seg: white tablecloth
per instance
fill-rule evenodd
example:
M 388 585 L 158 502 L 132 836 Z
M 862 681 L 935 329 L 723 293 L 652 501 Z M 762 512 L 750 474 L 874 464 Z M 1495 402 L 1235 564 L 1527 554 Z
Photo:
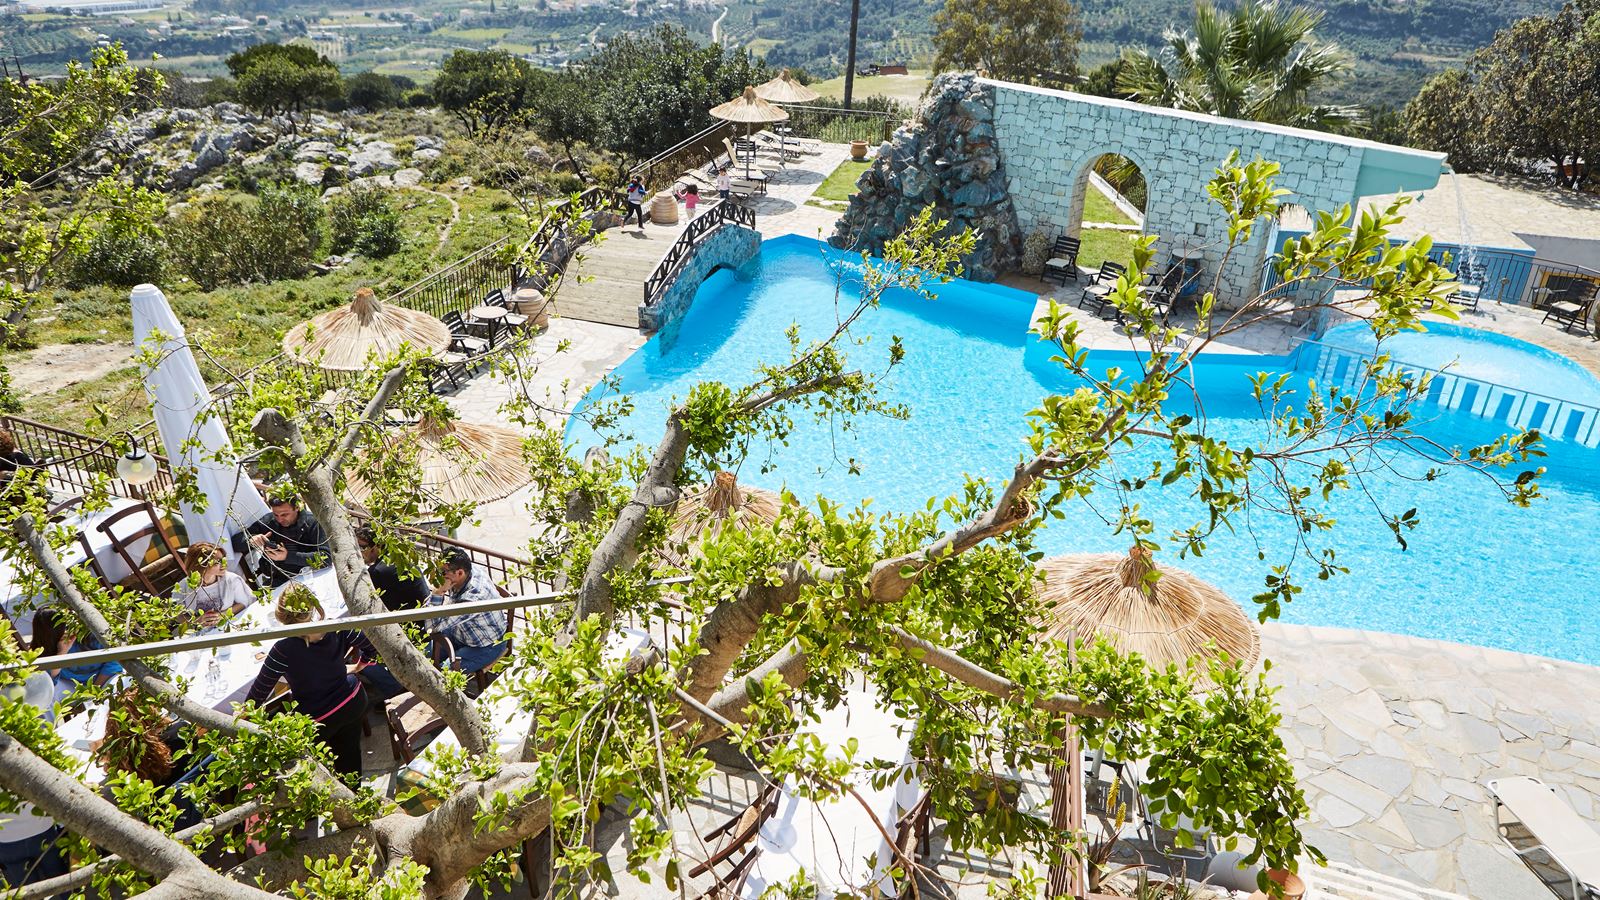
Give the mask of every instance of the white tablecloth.
M 882 789 L 873 788 L 869 774 L 859 774 L 852 785 L 857 796 L 848 793 L 824 802 L 797 796 L 787 784 L 779 796 L 775 812 L 759 829 L 757 856 L 740 889 L 740 898 L 755 900 L 772 885 L 783 884 L 802 872 L 819 887 L 819 896 L 865 893 L 875 884 L 887 895 L 893 887 L 886 875 L 894 864 L 894 852 L 884 837 L 895 838 L 898 819 L 917 803 L 922 790 L 913 770 L 908 781 L 903 768 L 901 775 Z M 829 748 L 830 758 L 843 759 L 845 744 L 853 737 L 857 742 L 856 763 L 876 759 L 910 765 L 909 736 L 913 723 L 895 718 L 877 706 L 876 698 L 863 691 L 851 690 L 839 707 L 823 712 L 820 721 L 801 730 L 817 735 Z
M 230 710 L 233 703 L 243 701 L 274 641 L 232 645 L 211 649 L 184 651 L 173 654 L 169 660 L 174 680 L 188 679 L 187 697 L 212 708 Z M 57 731 L 76 754 L 85 759 L 89 759 L 92 743 L 102 738 L 105 730 L 105 704 L 95 704 L 69 720 L 57 723 Z M 317 595 L 330 619 L 341 618 L 348 613 L 332 567 L 303 574 L 273 591 L 274 600 L 292 583 L 304 583 Z M 277 626 L 273 602 L 257 602 L 250 605 L 235 618 L 231 630 L 245 631 Z M 98 780 L 99 770 L 92 767 L 91 780 Z
M 114 498 L 107 509 L 69 518 L 64 524 L 74 525 L 90 544 L 97 562 L 108 579 L 114 582 L 128 577 L 133 573 L 121 556 L 112 550 L 113 535 L 98 530 L 100 523 L 127 508 L 139 505 L 138 501 Z M 17 611 L 27 597 L 16 583 L 16 572 L 9 563 L 0 559 L 0 605 L 25 637 L 31 636 L 32 610 Z M 83 563 L 86 558 L 80 543 L 74 540 L 61 552 L 61 562 L 69 568 Z M 141 516 L 134 516 L 119 523 L 113 531 L 120 535 L 129 535 L 148 525 L 148 518 Z M 151 539 L 147 537 L 128 548 L 137 559 L 147 551 Z
M 510 689 L 517 681 L 514 670 L 508 670 L 503 677 L 496 679 L 478 699 L 478 705 L 489 713 L 487 720 L 494 733 L 497 753 L 503 757 L 518 751 L 532 718 L 532 713 L 521 709 L 518 698 Z M 621 628 L 608 638 L 605 657 L 613 662 L 625 659 L 649 642 L 649 634 L 639 629 Z M 425 748 L 423 752 L 403 768 L 423 776 L 431 774 L 434 764 L 432 756 L 438 750 L 457 750 L 460 746 L 456 735 L 447 729 Z

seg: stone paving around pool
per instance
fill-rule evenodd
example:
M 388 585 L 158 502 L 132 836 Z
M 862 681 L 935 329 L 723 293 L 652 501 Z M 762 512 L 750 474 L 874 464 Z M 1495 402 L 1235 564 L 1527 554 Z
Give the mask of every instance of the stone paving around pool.
M 1483 786 L 1488 779 L 1524 774 L 1542 779 L 1583 818 L 1593 823 L 1600 808 L 1600 734 L 1593 713 L 1600 708 L 1600 668 L 1478 647 L 1371 632 L 1274 624 L 1264 628 L 1263 654 L 1273 662 L 1268 680 L 1281 687 L 1282 735 L 1313 813 L 1307 829 L 1311 842 L 1333 859 L 1486 900 L 1542 897 L 1548 892 L 1495 834 L 1493 809 Z
M 1484 900 L 1538 898 L 1550 895 L 1496 835 L 1484 781 L 1503 775 L 1533 775 L 1548 783 L 1590 823 L 1600 811 L 1600 736 L 1593 714 L 1600 709 L 1600 669 L 1501 651 L 1377 633 L 1275 624 L 1264 628 L 1264 648 L 1285 720 L 1280 730 L 1313 811 L 1307 826 L 1312 842 L 1333 859 Z M 644 341 L 636 330 L 556 318 L 547 332 L 530 342 L 530 358 L 539 363 L 526 382 L 536 396 L 548 397 L 555 418 Z M 1537 341 L 1600 371 L 1600 344 L 1543 326 L 1529 310 L 1497 308 L 1463 316 L 1465 323 Z M 480 523 L 461 532 L 465 540 L 516 553 L 531 536 L 524 505 L 532 488 L 479 509 Z M 804 183 L 786 189 L 774 184 L 769 215 L 757 217 L 766 238 L 786 233 L 814 234 L 827 228 L 834 213 L 804 205 Z M 449 399 L 468 421 L 496 422 L 511 389 L 503 378 L 479 376 Z M 1270 354 L 1286 337 L 1262 332 L 1240 348 Z

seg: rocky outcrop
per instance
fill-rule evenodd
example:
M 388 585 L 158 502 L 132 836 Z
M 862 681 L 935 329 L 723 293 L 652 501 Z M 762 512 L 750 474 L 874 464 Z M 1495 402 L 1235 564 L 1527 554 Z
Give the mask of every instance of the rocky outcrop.
M 356 133 L 345 122 L 318 114 L 307 115 L 292 124 L 282 116 L 266 120 L 235 104 L 224 103 L 201 109 L 155 109 L 117 120 L 98 141 L 86 173 L 89 178 L 116 172 L 127 174 L 135 183 L 175 192 L 204 188 L 215 183 L 223 168 L 233 164 L 248 167 L 276 164 L 300 183 L 325 187 L 399 171 L 393 181 L 406 185 L 421 181 L 416 166 L 428 164 L 440 156 L 445 140 L 427 134 L 408 139 L 416 149 L 409 158 L 410 168 L 396 156 L 396 145 L 375 134 Z
M 1010 197 L 1002 158 L 995 142 L 993 92 L 970 74 L 956 73 L 937 77 L 913 124 L 898 129 L 891 140 L 880 146 L 871 167 L 858 179 L 858 190 L 830 240 L 832 246 L 881 252 L 885 242 L 900 232 L 922 208 L 933 206 L 937 218 L 948 220 L 951 234 L 970 226 L 978 235 L 976 250 L 962 260 L 966 277 L 988 282 L 1017 267 L 1021 252 L 1021 233 Z

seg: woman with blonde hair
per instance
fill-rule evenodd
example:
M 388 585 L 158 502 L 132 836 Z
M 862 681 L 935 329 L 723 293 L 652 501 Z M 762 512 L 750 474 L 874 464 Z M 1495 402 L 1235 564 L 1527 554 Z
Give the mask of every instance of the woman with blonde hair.
M 361 725 L 370 703 L 362 684 L 354 676 L 378 655 L 367 638 L 355 630 L 331 630 L 277 640 L 269 652 L 246 700 L 260 705 L 270 697 L 279 680 L 284 678 L 298 711 L 313 718 L 318 724 L 319 739 L 334 753 L 335 771 L 342 775 L 361 774 Z M 325 613 L 314 592 L 300 584 L 292 584 L 280 595 L 274 615 L 283 625 L 297 625 L 325 618 Z M 354 665 L 346 661 L 352 649 L 359 655 Z
M 217 624 L 225 610 L 237 614 L 254 601 L 254 597 L 243 577 L 226 569 L 226 552 L 218 545 L 200 541 L 190 546 L 185 561 L 185 568 L 191 574 L 178 587 L 175 597 L 204 628 Z

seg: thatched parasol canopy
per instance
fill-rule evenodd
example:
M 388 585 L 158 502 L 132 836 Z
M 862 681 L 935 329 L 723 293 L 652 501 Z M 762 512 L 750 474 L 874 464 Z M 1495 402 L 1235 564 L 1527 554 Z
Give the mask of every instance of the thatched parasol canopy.
M 447 349 L 451 341 L 450 331 L 441 321 L 425 313 L 379 302 L 370 288 L 363 287 L 357 291 L 350 305 L 322 313 L 291 328 L 281 342 L 285 353 L 300 363 L 336 372 L 360 372 L 365 368 L 370 353 L 376 351 L 381 357 L 393 354 L 403 342 L 427 352 L 439 353 Z
M 709 484 L 685 494 L 677 503 L 664 554 L 671 562 L 681 565 L 698 552 L 696 548 L 701 540 L 718 535 L 727 527 L 741 528 L 771 523 L 779 517 L 783 502 L 778 494 L 768 490 L 739 485 L 734 474 L 727 471 L 718 471 Z M 682 555 L 676 551 L 679 546 L 687 549 Z
M 760 124 L 786 120 L 788 113 L 759 96 L 755 88 L 747 86 L 741 96 L 713 108 L 709 111 L 712 116 L 725 121 L 744 124 Z
M 468 502 L 483 503 L 506 497 L 532 480 L 523 452 L 523 438 L 519 433 L 503 427 L 455 421 L 445 422 L 426 419 L 385 435 L 385 440 L 410 442 L 416 447 L 422 490 L 440 505 Z M 347 466 L 350 475 L 346 493 L 350 500 L 365 504 L 372 487 L 361 478 L 362 465 Z
M 754 88 L 756 96 L 772 103 L 806 103 L 819 99 L 821 95 L 817 92 L 795 80 L 788 69 L 784 69 L 779 76 Z
M 1254 666 L 1260 657 L 1260 635 L 1256 625 L 1237 603 L 1216 587 L 1187 572 L 1164 568 L 1153 585 L 1144 583 L 1145 574 L 1155 569 L 1148 550 L 1136 547 L 1125 556 L 1116 554 L 1075 554 L 1048 558 L 1039 565 L 1045 580 L 1038 597 L 1047 605 L 1048 632 L 1054 637 L 1100 635 L 1123 652 L 1136 652 L 1156 667 L 1182 663 L 1194 656 L 1214 656 L 1220 651 L 1247 669 Z

